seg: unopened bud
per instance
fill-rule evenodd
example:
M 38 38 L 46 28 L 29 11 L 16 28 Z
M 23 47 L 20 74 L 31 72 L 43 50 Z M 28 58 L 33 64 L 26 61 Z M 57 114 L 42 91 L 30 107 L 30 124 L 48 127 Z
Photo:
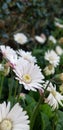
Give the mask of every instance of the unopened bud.
M 61 73 L 56 75 L 55 75 L 53 79 L 58 82 L 61 83 L 63 82 L 63 73 Z

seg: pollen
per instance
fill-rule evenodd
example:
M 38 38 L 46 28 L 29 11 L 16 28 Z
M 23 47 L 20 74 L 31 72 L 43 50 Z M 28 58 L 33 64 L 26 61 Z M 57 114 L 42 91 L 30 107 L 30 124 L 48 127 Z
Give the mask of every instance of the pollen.
M 0 130 L 12 130 L 12 122 L 10 120 L 7 119 L 3 120 L 0 124 Z

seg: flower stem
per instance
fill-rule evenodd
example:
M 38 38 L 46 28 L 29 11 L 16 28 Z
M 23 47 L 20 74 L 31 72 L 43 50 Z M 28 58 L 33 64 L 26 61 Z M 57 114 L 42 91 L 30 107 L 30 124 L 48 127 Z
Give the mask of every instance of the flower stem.
M 39 101 L 33 111 L 30 122 L 30 130 L 33 130 L 34 125 L 36 117 L 37 117 L 39 107 L 41 100 L 41 96 L 39 100 Z
M 2 95 L 2 91 L 3 87 L 4 76 L 2 76 L 1 79 L 0 91 L 0 99 Z
M 18 86 L 18 81 L 16 81 L 16 84 L 14 93 L 14 97 L 16 97 L 16 94 Z
M 19 102 L 20 94 L 22 90 L 22 85 L 17 86 L 19 87 L 18 90 L 17 102 Z

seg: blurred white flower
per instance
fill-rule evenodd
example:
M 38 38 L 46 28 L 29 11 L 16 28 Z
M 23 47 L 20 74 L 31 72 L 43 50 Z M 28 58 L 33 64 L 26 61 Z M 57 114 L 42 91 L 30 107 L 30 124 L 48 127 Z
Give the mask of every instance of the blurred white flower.
M 26 43 L 27 43 L 28 40 L 26 36 L 22 33 L 18 33 L 14 35 L 14 40 L 20 44 L 22 45 Z
M 56 44 L 57 41 L 54 36 L 50 35 L 48 39 L 50 40 L 48 41 L 50 41 L 55 44 Z
M 28 90 L 36 91 L 36 89 L 41 89 L 42 85 L 40 84 L 43 83 L 44 76 L 43 75 L 41 72 L 41 70 L 38 65 L 35 64 L 35 66 L 33 63 L 25 62 L 27 63 L 23 62 L 19 61 L 21 62 L 17 65 L 16 66 L 14 70 L 14 71 L 16 75 L 16 79 L 19 80 L 19 83 L 24 85 L 24 87 L 27 91 Z
M 36 63 L 36 58 L 33 56 L 32 56 L 31 52 L 26 51 L 28 52 L 23 51 L 25 50 L 20 49 L 16 52 L 23 58 L 25 59 L 23 60 L 27 60 L 27 61 L 32 63 Z
M 54 50 L 49 50 L 51 51 L 47 50 L 49 51 L 45 53 L 45 60 L 49 61 L 49 63 L 53 65 L 55 68 L 58 64 L 59 66 L 60 58 L 56 53 Z
M 49 65 L 45 67 L 44 70 L 46 76 L 53 74 L 54 74 L 55 70 L 54 66 L 53 65 Z
M 0 129 L 3 130 L 29 130 L 29 126 L 28 123 L 29 125 L 28 114 L 27 116 L 26 111 L 22 111 L 24 110 L 20 107 L 19 103 L 16 103 L 12 109 L 10 111 L 10 102 L 8 102 L 7 106 L 5 102 L 1 104 L 0 105 Z
M 60 46 L 56 46 L 56 52 L 58 55 L 62 55 L 63 54 L 63 50 Z
M 3 45 L 2 46 L 1 44 L 0 49 L 2 53 L 4 58 L 9 61 L 11 66 L 14 66 L 17 60 L 17 56 L 16 51 L 14 51 L 11 47 Z
M 56 22 L 54 23 L 56 27 L 63 28 L 63 24 L 58 23 L 60 22 Z
M 62 106 L 63 106 L 62 101 L 63 101 L 63 97 L 60 93 L 56 91 L 56 86 L 53 86 L 52 83 L 50 83 L 47 89 L 47 91 L 51 92 L 50 93 L 49 96 L 45 99 L 45 103 L 47 103 L 51 106 L 53 110 L 57 108 L 58 110 L 59 104 Z
M 38 36 L 35 36 L 35 40 L 41 44 L 44 44 L 46 40 L 46 36 L 43 34 L 39 35 L 41 36 L 36 35 Z

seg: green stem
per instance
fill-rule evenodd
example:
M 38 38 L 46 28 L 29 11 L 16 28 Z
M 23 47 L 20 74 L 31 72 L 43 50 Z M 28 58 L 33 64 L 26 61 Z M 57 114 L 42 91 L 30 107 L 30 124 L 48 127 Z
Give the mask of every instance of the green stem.
M 22 85 L 17 86 L 19 87 L 18 90 L 17 102 L 19 102 L 20 96 L 20 94 L 22 90 Z
M 1 81 L 0 92 L 0 99 L 2 95 L 3 84 L 4 78 L 4 77 L 5 76 L 2 76 Z
M 39 101 L 33 111 L 30 122 L 30 130 L 33 130 L 34 125 L 36 117 L 37 117 L 39 107 L 41 100 L 41 96 L 39 100 Z
M 12 92 L 12 87 L 13 86 L 9 87 L 9 91 L 8 100 L 12 99 L 11 98 Z
M 18 86 L 18 81 L 16 81 L 16 84 L 14 94 L 14 96 L 15 98 L 16 94 Z

